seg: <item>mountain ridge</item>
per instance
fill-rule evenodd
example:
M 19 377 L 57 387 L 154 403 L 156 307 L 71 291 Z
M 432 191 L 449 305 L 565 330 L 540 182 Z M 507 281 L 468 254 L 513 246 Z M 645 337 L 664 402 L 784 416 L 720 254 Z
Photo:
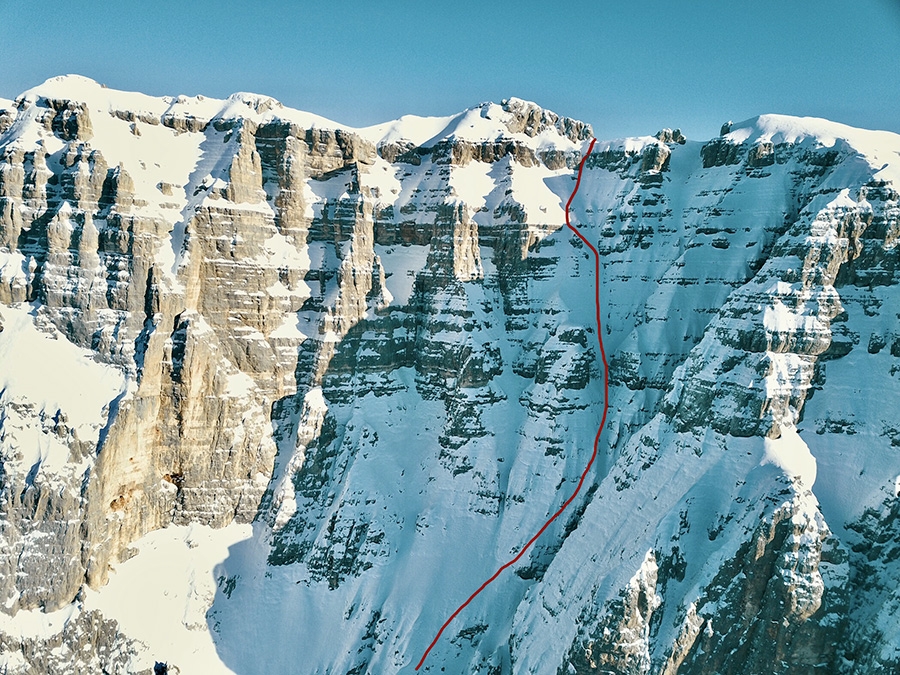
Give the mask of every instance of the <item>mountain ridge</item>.
M 81 78 L 63 78 L 25 93 L 0 115 L 0 369 L 3 551 L 0 563 L 0 660 L 12 672 L 150 672 L 157 661 L 205 672 L 408 672 L 444 618 L 554 510 L 586 461 L 603 398 L 583 279 L 593 273 L 586 253 L 564 229 L 564 208 L 591 127 L 514 98 L 447 117 L 374 125 L 367 137 L 256 95 L 160 99 L 106 90 Z M 610 355 L 610 416 L 593 485 L 503 582 L 472 604 L 429 658 L 423 672 L 536 673 L 866 672 L 889 672 L 896 664 L 893 588 L 900 574 L 893 560 L 898 463 L 891 407 L 898 397 L 896 336 L 899 136 L 804 118 L 764 115 L 728 127 L 706 143 L 673 132 L 597 143 L 572 206 L 574 220 L 601 253 L 605 341 Z M 56 375 L 28 379 L 36 364 L 55 364 Z M 151 571 L 168 561 L 179 567 L 161 581 Z M 164 631 L 146 619 L 155 612 L 168 618 Z M 96 102 L 65 92 L 88 88 Z

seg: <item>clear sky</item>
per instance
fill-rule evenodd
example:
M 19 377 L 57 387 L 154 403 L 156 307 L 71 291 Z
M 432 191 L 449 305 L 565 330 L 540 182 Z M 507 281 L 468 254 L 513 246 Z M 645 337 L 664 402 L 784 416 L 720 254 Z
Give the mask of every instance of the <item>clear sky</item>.
M 653 133 L 663 126 L 681 127 L 690 138 L 703 139 L 716 135 L 722 122 L 771 112 L 825 117 L 857 126 L 900 131 L 900 0 L 571 0 L 561 3 L 526 0 L 398 0 L 325 2 L 253 0 L 196 3 L 183 0 L 0 0 L 0 96 L 10 98 L 56 74 L 78 73 L 114 87 L 154 94 L 225 96 L 239 90 L 271 95 L 286 104 L 358 127 L 408 114 L 448 115 L 485 101 L 517 96 L 592 124 L 599 139 Z

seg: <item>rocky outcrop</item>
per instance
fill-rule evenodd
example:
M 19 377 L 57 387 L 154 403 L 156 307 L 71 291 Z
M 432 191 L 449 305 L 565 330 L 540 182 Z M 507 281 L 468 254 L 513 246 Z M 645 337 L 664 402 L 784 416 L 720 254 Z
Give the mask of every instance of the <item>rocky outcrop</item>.
M 114 621 L 104 619 L 100 611 L 78 612 L 66 622 L 60 631 L 48 639 L 12 637 L 4 634 L 0 635 L 0 652 L 7 656 L 4 666 L 11 672 L 33 675 L 71 671 L 75 669 L 85 672 L 99 672 L 120 675 L 132 674 L 149 675 L 153 673 L 152 668 L 136 667 L 137 653 L 143 646 L 134 642 L 118 631 Z
M 562 117 L 550 111 L 545 110 L 533 103 L 514 98 L 502 102 L 502 109 L 511 115 L 504 123 L 511 134 L 523 133 L 527 136 L 532 137 L 537 136 L 549 130 L 554 130 L 562 136 L 574 142 L 588 140 L 593 136 L 592 128 L 587 124 L 570 118 Z
M 719 138 L 711 141 L 703 146 L 701 150 L 701 155 L 704 168 L 710 168 L 738 164 L 741 160 L 741 151 L 745 149 L 739 144 L 734 143 L 727 139 Z
M 761 142 L 750 149 L 748 153 L 747 162 L 749 167 L 760 167 L 769 166 L 775 163 L 775 152 L 773 143 L 769 142 Z
M 662 142 L 667 144 L 676 143 L 683 146 L 687 141 L 686 137 L 683 134 L 680 129 L 675 129 L 665 128 L 656 133 L 655 137 Z
M 66 100 L 60 100 L 48 99 L 47 103 L 50 109 L 55 112 L 51 125 L 52 131 L 65 141 L 87 141 L 93 137 L 93 130 L 88 109 L 85 103 Z
M 641 156 L 641 172 L 657 172 L 666 170 L 668 168 L 671 152 L 666 145 L 660 144 L 647 145 Z
M 741 547 L 734 558 L 725 564 L 706 592 L 686 613 L 683 627 L 661 672 L 668 673 L 728 672 L 738 669 L 753 673 L 819 673 L 841 671 L 841 661 L 837 646 L 847 628 L 848 598 L 846 552 L 829 532 L 822 529 L 821 514 L 805 515 L 799 502 L 780 508 L 754 531 L 752 539 Z
M 580 638 L 570 651 L 566 663 L 558 672 L 573 672 L 579 675 L 612 672 L 630 675 L 640 675 L 651 671 L 649 644 L 653 614 L 663 601 L 657 594 L 658 571 L 654 553 L 650 552 L 641 568 L 621 592 L 619 598 L 606 604 L 598 614 L 604 618 L 597 624 L 597 615 L 587 612 L 581 620 L 582 625 L 591 627 L 590 635 Z

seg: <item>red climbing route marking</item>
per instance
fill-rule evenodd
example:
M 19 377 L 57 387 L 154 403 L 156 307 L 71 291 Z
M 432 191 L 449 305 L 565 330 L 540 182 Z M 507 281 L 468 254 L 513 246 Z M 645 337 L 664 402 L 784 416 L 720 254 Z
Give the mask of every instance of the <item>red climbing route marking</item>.
M 573 493 L 545 523 L 533 537 L 527 541 L 516 556 L 504 564 L 488 579 L 464 602 L 452 614 L 441 627 L 421 658 L 415 669 L 417 672 L 424 663 L 429 653 L 436 644 L 446 628 L 462 611 L 476 597 L 505 570 L 516 563 L 553 522 L 559 517 L 578 495 L 597 456 L 600 437 L 606 421 L 608 412 L 609 386 L 608 373 L 609 369 L 602 336 L 600 296 L 600 258 L 598 250 L 571 224 L 569 209 L 579 188 L 586 159 L 592 152 L 596 139 L 594 138 L 580 162 L 575 187 L 566 204 L 565 213 L 566 226 L 593 252 L 595 263 L 595 300 L 597 335 L 603 367 L 604 393 L 603 414 L 594 441 L 592 454 Z

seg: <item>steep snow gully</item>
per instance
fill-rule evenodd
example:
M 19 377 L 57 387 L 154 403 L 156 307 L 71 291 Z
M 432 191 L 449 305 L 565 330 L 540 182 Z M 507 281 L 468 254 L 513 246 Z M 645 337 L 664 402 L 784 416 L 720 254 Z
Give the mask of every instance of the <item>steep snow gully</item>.
M 600 294 L 600 255 L 595 246 L 571 223 L 570 208 L 579 188 L 585 163 L 592 151 L 596 142 L 596 138 L 592 138 L 588 149 L 580 160 L 575 186 L 566 204 L 565 213 L 565 224 L 593 254 L 595 263 L 595 307 L 597 336 L 603 367 L 603 378 L 604 396 L 602 417 L 595 436 L 592 453 L 575 489 L 571 495 L 561 506 L 522 547 L 517 555 L 504 564 L 458 607 L 442 625 L 422 656 L 415 669 L 417 671 L 421 668 L 433 647 L 437 644 L 443 632 L 468 605 L 503 572 L 518 561 L 547 529 L 569 506 L 579 493 L 597 457 L 600 438 L 607 419 L 609 404 L 609 369 L 602 337 Z

